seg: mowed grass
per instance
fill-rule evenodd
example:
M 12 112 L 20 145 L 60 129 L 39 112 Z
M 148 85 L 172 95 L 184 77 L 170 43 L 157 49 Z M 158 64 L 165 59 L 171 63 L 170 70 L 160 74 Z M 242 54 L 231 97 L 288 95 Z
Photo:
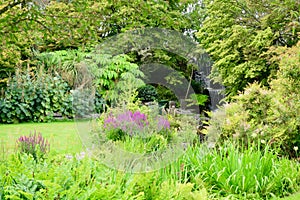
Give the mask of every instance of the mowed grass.
M 39 132 L 50 142 L 50 151 L 60 153 L 76 153 L 82 151 L 82 143 L 79 136 L 77 132 L 77 127 L 75 122 L 54 122 L 50 123 L 34 123 L 12 124 L 0 124 L 0 154 L 8 154 L 14 152 L 16 149 L 16 141 L 20 136 L 32 134 L 33 134 L 35 130 L 38 134 Z

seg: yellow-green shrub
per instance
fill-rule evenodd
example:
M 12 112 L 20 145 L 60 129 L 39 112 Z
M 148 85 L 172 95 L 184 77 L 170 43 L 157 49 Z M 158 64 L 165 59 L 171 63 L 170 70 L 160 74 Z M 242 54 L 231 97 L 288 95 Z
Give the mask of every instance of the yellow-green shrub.
M 212 113 L 212 118 L 209 126 L 207 130 L 210 135 L 216 134 L 220 136 L 219 141 L 223 141 L 230 138 L 241 140 L 243 143 L 252 142 L 268 143 L 275 147 L 281 148 L 281 154 L 288 155 L 292 157 L 297 156 L 294 147 L 300 147 L 300 43 L 296 46 L 291 48 L 287 48 L 283 51 L 279 52 L 280 68 L 277 73 L 277 78 L 270 81 L 270 89 L 265 88 L 256 83 L 249 85 L 244 92 L 234 97 L 232 102 L 223 106 L 216 113 Z M 224 119 L 218 118 L 223 111 Z

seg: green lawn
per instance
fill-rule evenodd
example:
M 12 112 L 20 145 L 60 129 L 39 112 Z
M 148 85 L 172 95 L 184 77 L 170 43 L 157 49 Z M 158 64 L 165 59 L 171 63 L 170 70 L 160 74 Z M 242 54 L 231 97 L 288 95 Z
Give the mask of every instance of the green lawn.
M 34 131 L 39 132 L 50 142 L 51 151 L 56 151 L 62 153 L 71 153 L 80 152 L 82 149 L 82 144 L 77 132 L 76 122 L 53 122 L 51 123 L 34 123 L 12 124 L 5 125 L 0 123 L 0 154 L 7 154 L 14 151 L 16 142 L 19 136 L 24 135 L 29 135 L 31 132 L 34 133 Z

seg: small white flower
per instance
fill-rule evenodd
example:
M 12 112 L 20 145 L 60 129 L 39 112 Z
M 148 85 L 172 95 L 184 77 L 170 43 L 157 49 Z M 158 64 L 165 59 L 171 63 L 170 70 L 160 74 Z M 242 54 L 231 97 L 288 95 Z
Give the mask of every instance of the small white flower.
M 297 151 L 298 151 L 298 146 L 294 146 L 294 150 Z
M 73 159 L 73 156 L 68 154 L 64 156 L 67 157 L 65 158 L 70 160 Z
M 76 156 L 77 160 L 81 160 L 85 157 L 86 153 L 84 152 L 79 153 L 81 154 L 76 154 Z
M 261 143 L 264 144 L 267 142 L 265 140 L 261 140 Z
M 215 147 L 215 142 L 209 142 L 208 144 L 208 148 L 212 149 L 213 148 Z
M 257 137 L 257 135 L 258 134 L 254 133 L 251 135 L 253 138 Z

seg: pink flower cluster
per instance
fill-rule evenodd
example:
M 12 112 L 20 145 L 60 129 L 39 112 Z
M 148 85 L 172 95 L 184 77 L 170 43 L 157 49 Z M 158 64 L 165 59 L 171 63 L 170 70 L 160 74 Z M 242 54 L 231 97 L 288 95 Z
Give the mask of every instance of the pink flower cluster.
M 115 116 L 111 113 L 104 121 L 104 129 L 109 130 L 116 129 L 120 129 L 125 133 L 129 134 L 131 136 L 135 133 L 140 133 L 146 129 L 144 128 L 149 128 L 149 123 L 146 115 L 142 113 L 139 111 L 134 112 L 130 111 L 126 111 Z M 156 129 L 159 130 L 157 131 L 170 129 L 170 123 L 167 119 L 162 116 L 160 116 L 155 120 L 157 120 L 157 124 L 152 127 Z
M 170 122 L 165 118 L 161 116 L 158 118 L 158 130 L 165 130 L 170 129 Z
M 45 154 L 46 153 L 50 150 L 50 145 L 46 139 L 39 133 L 37 134 L 35 130 L 35 133 L 28 136 L 22 136 L 18 138 L 17 142 L 21 152 L 32 154 L 34 156 L 35 156 L 37 148 L 38 147 L 41 153 Z
M 143 131 L 144 128 L 149 124 L 146 115 L 138 111 L 137 111 L 133 113 L 132 111 L 128 111 L 123 113 L 116 115 L 118 116 L 113 116 L 111 113 L 104 121 L 104 128 L 107 130 L 116 129 L 118 128 L 127 133 L 130 135 L 131 135 L 136 131 Z

